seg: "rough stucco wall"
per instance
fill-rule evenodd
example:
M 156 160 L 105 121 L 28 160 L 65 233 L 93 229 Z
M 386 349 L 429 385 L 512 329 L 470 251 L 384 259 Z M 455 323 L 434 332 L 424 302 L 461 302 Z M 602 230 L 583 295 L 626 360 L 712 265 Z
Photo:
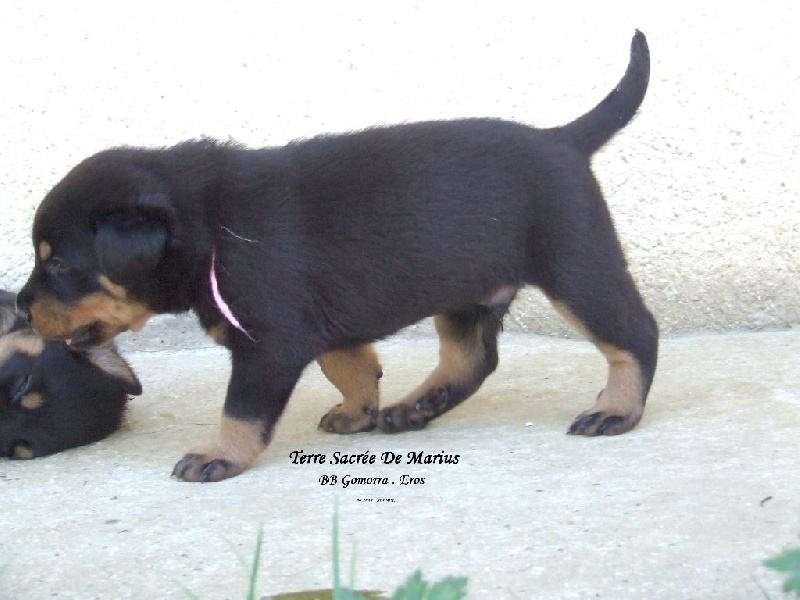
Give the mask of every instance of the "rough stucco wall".
M 503 4 L 465 0 L 456 4 L 321 3 L 312 10 L 299 3 L 82 3 L 78 5 L 4 2 L 0 8 L 0 207 L 0 287 L 15 289 L 22 284 L 33 261 L 28 234 L 33 211 L 45 192 L 81 158 L 110 145 L 166 145 L 202 135 L 236 139 L 251 145 L 277 145 L 294 138 L 410 120 L 494 116 L 545 126 L 561 124 L 588 110 L 614 86 L 625 68 L 633 27 L 647 33 L 653 58 L 650 88 L 639 117 L 595 158 L 595 169 L 605 191 L 635 277 L 665 332 L 786 327 L 800 322 L 800 208 L 796 106 L 800 105 L 800 59 L 794 37 L 800 25 L 800 10 L 789 2 L 736 7 L 717 1 L 670 9 L 619 3 L 551 3 Z M 510 328 L 549 333 L 567 331 L 535 290 L 518 300 L 506 325 Z

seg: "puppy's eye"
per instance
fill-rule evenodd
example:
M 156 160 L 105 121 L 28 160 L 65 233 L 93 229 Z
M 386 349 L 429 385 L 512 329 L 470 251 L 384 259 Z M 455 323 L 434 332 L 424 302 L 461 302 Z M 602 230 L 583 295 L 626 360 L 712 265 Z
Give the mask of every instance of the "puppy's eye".
M 32 382 L 32 377 L 29 373 L 26 377 L 18 381 L 11 391 L 11 405 L 14 406 L 18 405 L 30 390 Z
M 58 257 L 54 256 L 47 260 L 45 267 L 47 271 L 51 274 L 55 275 L 59 275 L 67 272 L 70 268 L 68 264 L 62 259 Z

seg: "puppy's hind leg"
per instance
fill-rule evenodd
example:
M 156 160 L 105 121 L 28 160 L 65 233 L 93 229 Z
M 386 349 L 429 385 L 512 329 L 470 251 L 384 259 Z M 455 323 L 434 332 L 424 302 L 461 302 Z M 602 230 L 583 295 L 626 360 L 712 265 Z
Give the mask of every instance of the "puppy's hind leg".
M 324 375 L 342 393 L 343 401 L 329 410 L 322 418 L 318 427 L 324 431 L 343 434 L 369 431 L 375 427 L 379 403 L 379 381 L 382 376 L 382 371 L 376 351 L 370 343 L 354 347 L 327 352 L 317 359 Z
M 627 272 L 623 284 L 616 287 L 605 287 L 590 295 L 589 306 L 581 302 L 588 296 L 578 295 L 559 299 L 551 297 L 553 305 L 567 322 L 596 345 L 606 358 L 609 370 L 606 386 L 598 395 L 594 407 L 580 414 L 571 425 L 567 433 L 588 436 L 622 434 L 635 427 L 641 419 L 649 389 L 653 380 L 657 359 L 658 334 L 656 322 L 643 303 Z
M 431 420 L 459 404 L 474 393 L 497 366 L 497 335 L 501 328 L 502 313 L 498 314 L 492 307 L 477 304 L 461 310 L 435 316 L 435 325 L 440 341 L 440 359 L 437 367 L 420 386 L 398 403 L 379 412 L 378 425 L 385 433 L 422 428 Z

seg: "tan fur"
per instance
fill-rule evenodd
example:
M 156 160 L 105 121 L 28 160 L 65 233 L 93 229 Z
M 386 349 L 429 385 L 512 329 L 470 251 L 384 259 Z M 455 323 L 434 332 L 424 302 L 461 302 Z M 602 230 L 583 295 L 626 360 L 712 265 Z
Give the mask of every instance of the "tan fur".
M 21 352 L 30 356 L 36 356 L 40 354 L 44 348 L 44 342 L 41 338 L 22 332 L 15 332 L 4 336 L 0 340 L 0 363 L 6 360 L 8 357 L 17 352 Z
M 23 408 L 27 410 L 35 410 L 41 408 L 44 404 L 44 400 L 43 396 L 39 393 L 34 392 L 27 395 L 21 400 L 20 405 Z
M 12 457 L 18 459 L 34 459 L 34 454 L 31 448 L 25 444 L 18 444 L 14 446 L 12 453 Z
M 228 334 L 227 329 L 227 324 L 223 321 L 221 321 L 206 330 L 206 334 L 216 343 L 220 345 L 224 345 L 226 343 Z
M 552 305 L 568 325 L 585 338 L 593 343 L 596 343 L 593 337 L 588 330 L 564 303 L 557 301 L 551 300 Z
M 52 248 L 50 244 L 46 241 L 42 241 L 39 245 L 39 255 L 41 260 L 44 261 L 48 260 L 52 255 Z
M 182 475 L 183 481 L 201 481 L 203 467 L 216 460 L 224 460 L 231 464 L 215 480 L 228 478 L 239 474 L 251 466 L 267 445 L 262 436 L 263 422 L 256 420 L 251 421 L 236 419 L 223 414 L 218 435 L 216 439 L 188 453 L 176 466 L 176 472 L 184 464 L 187 468 Z
M 83 298 L 74 306 L 70 307 L 47 295 L 40 295 L 30 308 L 33 324 L 37 332 L 46 337 L 53 338 L 66 338 L 81 327 L 99 322 L 107 339 L 125 330 L 139 331 L 152 314 L 144 305 L 121 298 L 115 298 L 103 293 L 93 293 Z
M 97 280 L 103 288 L 113 297 L 119 300 L 126 300 L 128 295 L 127 291 L 124 287 L 112 282 L 104 275 L 100 275 Z
M 630 353 L 605 344 L 597 345 L 606 357 L 609 365 L 609 371 L 608 380 L 605 388 L 598 398 L 595 406 L 590 412 L 604 412 L 615 415 L 624 416 L 633 416 L 638 423 L 643 410 L 642 401 L 642 379 L 641 370 L 638 363 Z
M 377 354 L 371 344 L 366 344 L 355 348 L 328 352 L 319 357 L 318 361 L 323 373 L 339 391 L 343 397 L 342 403 L 332 408 L 321 420 L 320 428 L 326 431 L 338 433 L 351 433 L 371 429 L 374 425 L 374 418 L 378 410 L 379 400 L 378 382 L 382 374 L 381 366 Z
M 412 406 L 422 397 L 432 390 L 443 387 L 448 384 L 458 384 L 469 380 L 484 357 L 484 347 L 482 341 L 483 332 L 481 327 L 474 328 L 472 337 L 467 340 L 456 340 L 450 330 L 451 326 L 447 318 L 438 314 L 434 319 L 435 326 L 439 339 L 439 363 L 432 373 L 413 391 L 402 399 L 398 404 L 404 404 Z
M 595 345 L 603 354 L 608 362 L 609 370 L 607 382 L 603 391 L 598 396 L 595 406 L 581 415 L 601 412 L 611 415 L 628 417 L 635 425 L 640 419 L 643 411 L 642 398 L 642 374 L 640 365 L 633 356 L 628 352 L 598 341 L 591 335 L 587 329 L 566 305 L 557 301 L 552 301 L 553 305 L 566 322 Z

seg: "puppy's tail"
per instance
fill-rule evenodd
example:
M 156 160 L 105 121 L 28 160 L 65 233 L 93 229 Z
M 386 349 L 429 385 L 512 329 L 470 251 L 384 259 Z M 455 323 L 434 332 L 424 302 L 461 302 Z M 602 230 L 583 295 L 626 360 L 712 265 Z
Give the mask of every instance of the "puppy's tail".
M 615 88 L 594 108 L 574 121 L 560 128 L 560 134 L 566 136 L 570 143 L 589 156 L 598 150 L 606 143 L 632 119 L 644 99 L 649 80 L 650 64 L 649 49 L 645 35 L 637 29 L 631 43 L 630 60 L 626 72 Z

